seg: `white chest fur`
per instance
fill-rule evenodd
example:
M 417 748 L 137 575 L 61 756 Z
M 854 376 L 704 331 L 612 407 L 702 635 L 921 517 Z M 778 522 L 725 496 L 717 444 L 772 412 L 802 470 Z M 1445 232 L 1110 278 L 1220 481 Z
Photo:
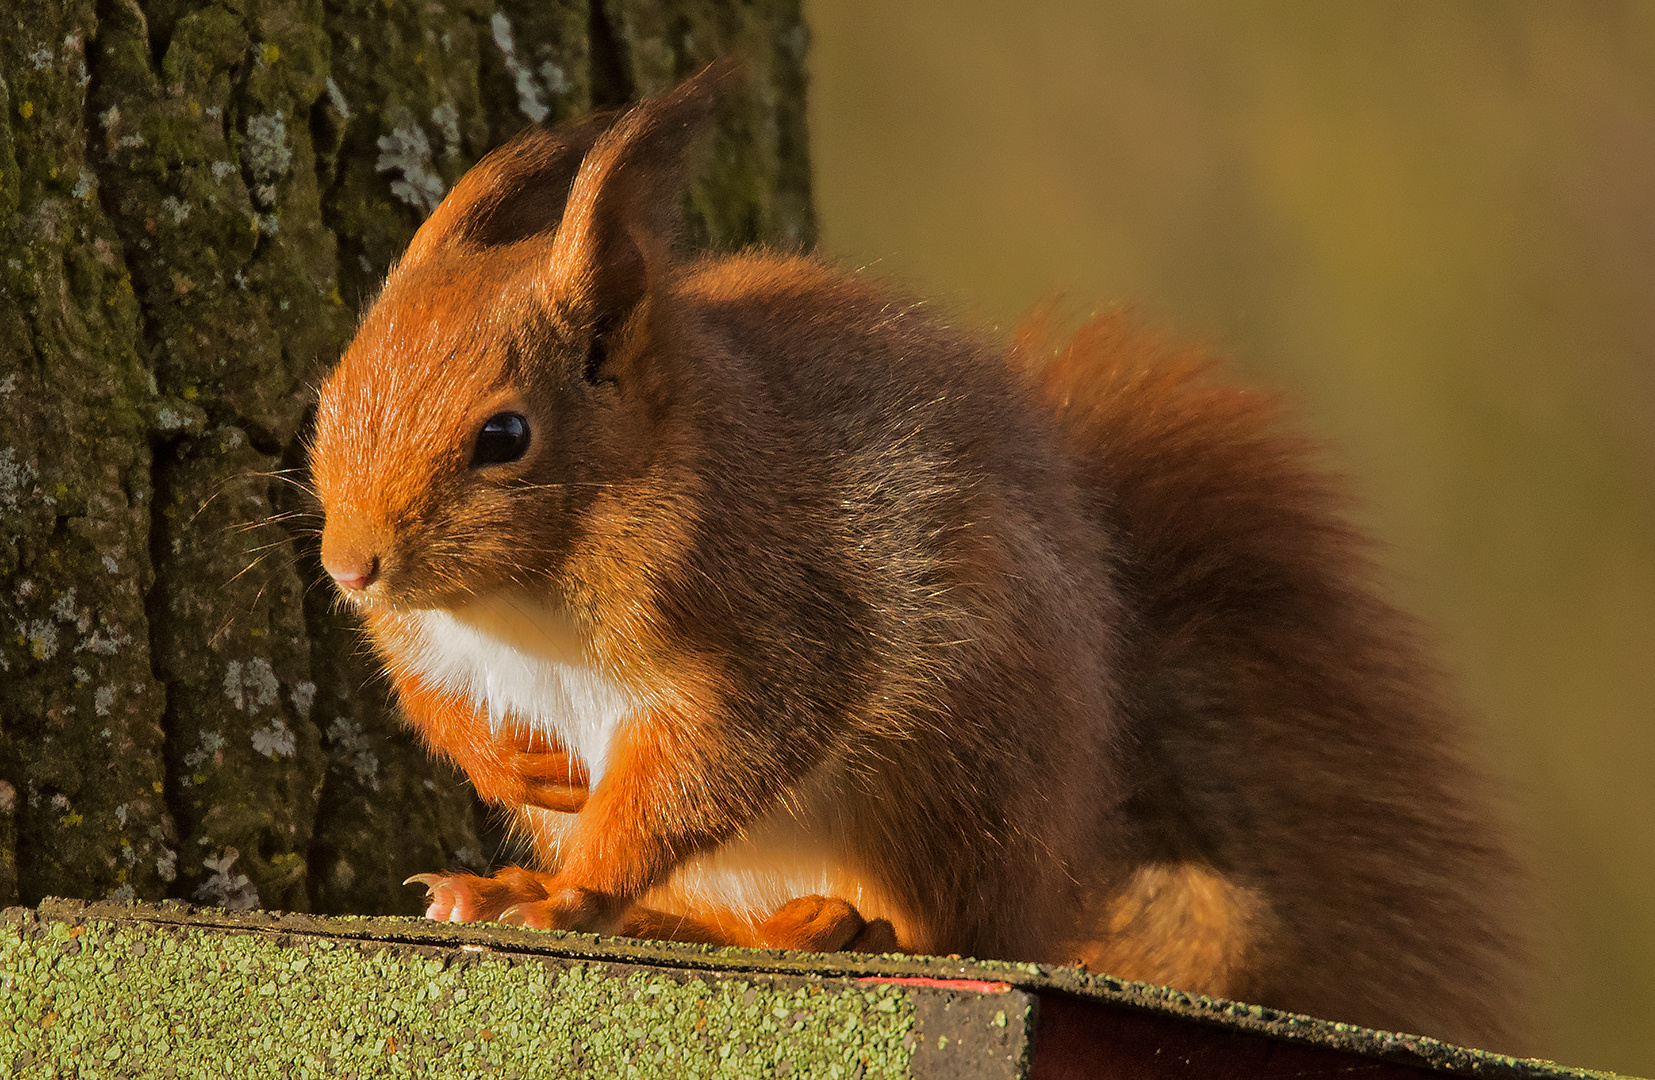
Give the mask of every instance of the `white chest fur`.
M 615 733 L 640 706 L 637 694 L 593 666 L 580 635 L 563 615 L 525 598 L 495 598 L 457 610 L 420 611 L 418 641 L 412 661 L 424 676 L 447 691 L 465 696 L 487 711 L 494 729 L 502 729 L 508 717 L 556 737 L 580 756 L 595 787 L 601 777 Z

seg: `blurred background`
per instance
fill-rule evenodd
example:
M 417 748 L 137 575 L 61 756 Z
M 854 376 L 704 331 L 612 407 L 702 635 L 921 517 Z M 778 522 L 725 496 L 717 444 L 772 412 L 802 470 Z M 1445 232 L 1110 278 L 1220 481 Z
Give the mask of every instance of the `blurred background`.
M 805 0 L 812 39 L 811 136 L 824 252 L 844 264 L 895 278 L 978 321 L 1006 329 L 1034 301 L 1061 294 L 1072 316 L 1129 302 L 1147 323 L 1233 356 L 1235 377 L 1281 390 L 1358 492 L 1362 523 L 1382 540 L 1396 600 L 1428 619 L 1477 719 L 1479 745 L 1510 793 L 1512 823 L 1537 873 L 1542 978 L 1540 1052 L 1571 1064 L 1655 1074 L 1655 3 L 1306 2 L 1224 5 L 1177 0 L 903 0 Z

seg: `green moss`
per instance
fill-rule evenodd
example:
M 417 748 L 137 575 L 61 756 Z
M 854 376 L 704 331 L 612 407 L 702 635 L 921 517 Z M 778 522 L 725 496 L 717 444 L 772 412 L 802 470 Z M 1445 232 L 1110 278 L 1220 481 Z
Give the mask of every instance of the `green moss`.
M 702 1076 L 856 1076 L 906 1076 L 1019 1077 L 1028 1075 L 1037 995 L 1060 994 L 1112 1012 L 1123 1010 L 1257 1062 L 1282 1042 L 1347 1055 L 1351 1068 L 1387 1061 L 1406 1069 L 1517 1080 L 1614 1080 L 1609 1074 L 1493 1055 L 1404 1034 L 1376 1031 L 1099 976 L 1074 968 L 928 957 L 825 955 L 676 944 L 507 927 L 393 918 L 339 918 L 136 905 L 53 902 L 34 912 L 14 908 L 0 915 L 0 1061 L 20 1075 L 53 1075 L 42 1062 L 81 1060 L 78 1075 L 101 1075 L 99 1061 L 120 1062 L 113 1075 L 247 1075 L 250 1063 L 268 1072 L 290 1063 L 319 1075 L 467 1075 L 485 1069 L 493 1075 Z
M 907 1077 L 915 1016 L 912 996 L 895 986 L 686 973 L 608 964 L 189 929 L 121 926 L 91 919 L 83 924 L 15 922 L 0 928 L 0 1059 L 19 1077 L 56 1077 L 67 1066 L 83 1077 L 220 1077 L 288 1071 L 289 1076 L 560 1076 L 574 1074 L 623 1077 Z
M 187 99 L 197 103 L 217 101 L 226 95 L 219 81 L 246 56 L 251 44 L 247 28 L 242 18 L 232 11 L 215 5 L 192 12 L 175 23 L 162 64 L 162 80 L 169 87 L 177 87 Z

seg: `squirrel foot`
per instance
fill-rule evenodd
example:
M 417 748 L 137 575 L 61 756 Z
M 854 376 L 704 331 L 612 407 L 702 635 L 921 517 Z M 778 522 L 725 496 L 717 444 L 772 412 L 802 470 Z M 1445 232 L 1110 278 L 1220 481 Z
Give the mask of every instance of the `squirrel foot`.
M 820 952 L 854 951 L 863 952 L 893 952 L 899 949 L 892 924 L 886 919 L 865 920 L 853 905 L 842 899 L 819 895 L 797 897 L 781 907 L 758 927 L 758 936 L 768 947 Z
M 614 935 L 623 931 L 629 906 L 627 902 L 588 889 L 551 886 L 545 899 L 520 902 L 500 914 L 499 920 L 504 923 L 543 929 L 555 929 Z

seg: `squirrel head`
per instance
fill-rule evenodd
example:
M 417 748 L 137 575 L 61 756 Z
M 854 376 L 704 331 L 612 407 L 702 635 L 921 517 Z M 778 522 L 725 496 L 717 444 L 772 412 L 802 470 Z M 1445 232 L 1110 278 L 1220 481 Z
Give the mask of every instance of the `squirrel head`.
M 320 394 L 310 467 L 325 515 L 321 561 L 348 599 L 373 608 L 450 607 L 499 590 L 552 580 L 595 503 L 647 461 L 663 392 L 660 354 L 674 346 L 657 328 L 663 281 L 670 276 L 689 150 L 712 119 L 719 94 L 736 75 L 736 64 L 722 60 L 670 91 L 621 113 L 597 114 L 555 129 L 531 129 L 490 154 L 462 178 L 416 234 Z

